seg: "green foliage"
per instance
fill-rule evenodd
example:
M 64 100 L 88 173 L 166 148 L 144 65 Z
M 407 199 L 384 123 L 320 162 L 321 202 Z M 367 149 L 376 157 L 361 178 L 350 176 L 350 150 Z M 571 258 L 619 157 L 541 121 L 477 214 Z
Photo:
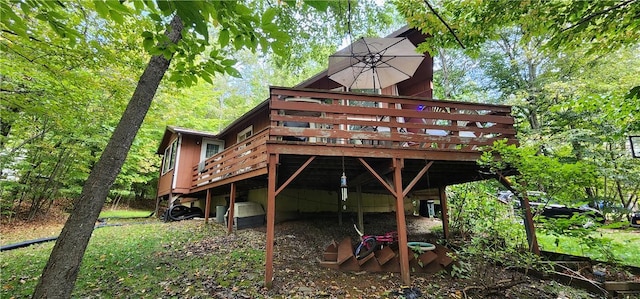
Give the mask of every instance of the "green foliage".
M 640 22 L 637 17 L 640 9 L 635 0 L 619 1 L 532 1 L 526 2 L 505 0 L 503 1 L 450 1 L 434 2 L 436 11 L 450 26 L 465 47 L 477 53 L 484 41 L 496 39 L 504 28 L 517 27 L 523 34 L 526 43 L 541 38 L 545 40 L 544 47 L 554 50 L 559 49 L 567 50 L 586 49 L 590 52 L 610 52 L 637 42 L 640 38 Z M 424 47 L 434 53 L 436 49 L 441 47 L 450 48 L 459 46 L 455 38 L 446 27 L 425 4 L 422 0 L 394 1 L 394 3 L 411 25 L 434 37 L 426 42 Z
M 507 267 L 544 270 L 544 266 L 537 262 L 540 258 L 529 252 L 526 238 L 523 227 L 518 220 L 512 206 L 498 201 L 496 196 L 497 186 L 481 182 L 452 186 L 448 188 L 448 198 L 450 205 L 450 225 L 454 234 L 459 234 L 467 240 L 456 252 L 455 257 L 456 264 L 452 269 L 451 275 L 458 278 L 469 278 L 492 277 L 485 271 L 491 271 L 490 265 L 498 264 Z
M 267 97 L 268 85 L 290 86 L 311 75 L 324 66 L 328 54 L 341 39 L 331 39 L 334 32 L 330 26 L 321 26 L 322 22 L 345 20 L 345 3 L 330 1 L 312 1 L 275 5 L 267 0 L 248 3 L 232 1 L 175 2 L 171 1 L 93 1 L 86 4 L 43 1 L 3 2 L 0 6 L 2 68 L 0 74 L 1 104 L 0 166 L 11 170 L 18 180 L 0 180 L 2 214 L 12 214 L 20 205 L 35 212 L 45 209 L 52 199 L 63 197 L 75 198 L 115 127 L 149 55 L 173 56 L 167 78 L 171 83 L 163 87 L 134 142 L 125 164 L 112 189 L 109 201 L 119 197 L 140 199 L 154 197 L 159 159 L 156 154 L 157 144 L 166 125 L 176 125 L 209 131 L 219 130 Z M 367 10 L 365 4 L 354 6 L 354 20 L 369 20 L 354 26 L 354 32 L 377 31 L 378 26 L 391 24 L 390 18 L 383 17 L 390 7 Z M 168 43 L 164 34 L 173 13 L 178 14 L 186 26 L 182 40 L 177 44 Z M 279 59 L 277 54 L 284 55 L 288 63 L 283 70 L 275 67 Z M 304 63 L 315 57 L 316 63 Z

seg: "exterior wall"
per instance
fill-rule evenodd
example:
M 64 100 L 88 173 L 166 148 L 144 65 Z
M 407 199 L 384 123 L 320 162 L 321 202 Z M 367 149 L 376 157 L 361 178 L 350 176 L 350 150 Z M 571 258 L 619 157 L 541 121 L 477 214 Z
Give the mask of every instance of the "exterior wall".
M 336 212 L 338 208 L 338 192 L 319 190 L 295 189 L 285 190 L 276 198 L 276 221 L 282 221 L 298 217 L 298 213 L 307 213 Z M 374 213 L 395 212 L 395 198 L 389 194 L 371 194 L 363 193 L 362 207 L 364 213 Z M 417 215 L 420 208 L 420 201 L 425 200 L 433 200 L 436 206 L 440 205 L 439 198 L 439 192 L 437 188 L 417 191 L 413 197 L 406 196 L 404 202 L 405 214 L 409 214 Z M 266 209 L 267 188 L 249 190 L 247 195 L 242 196 L 253 202 L 258 202 Z M 210 216 L 214 218 L 216 211 L 216 206 L 228 206 L 228 194 L 213 195 L 210 208 Z M 357 213 L 357 196 L 356 192 L 349 192 L 349 198 L 345 203 L 347 208 L 344 212 Z M 201 208 L 204 212 L 206 203 L 205 198 L 201 198 L 200 200 L 184 204 L 195 206 Z
M 321 190 L 297 189 L 285 189 L 276 197 L 276 220 L 279 221 L 294 218 L 300 213 L 334 212 L 338 211 L 339 206 L 346 205 L 347 209 L 342 211 L 352 213 L 357 212 L 357 192 L 349 192 L 347 202 L 339 202 L 339 196 L 337 192 Z M 387 212 L 395 211 L 395 196 L 384 194 L 371 194 L 363 193 L 362 208 L 364 213 Z M 266 207 L 267 192 L 267 188 L 250 190 L 248 196 L 249 201 L 257 202 Z M 405 197 L 404 205 L 405 209 L 405 214 L 414 214 L 414 208 L 411 198 Z
M 199 163 L 201 147 L 202 137 L 186 135 L 182 135 L 182 140 L 180 146 L 179 156 L 177 157 L 176 182 L 174 193 L 188 193 L 191 186 L 193 167 Z
M 164 155 L 160 168 L 160 176 L 158 184 L 158 197 L 169 195 L 172 191 L 172 185 L 173 177 L 175 172 L 175 168 L 171 170 L 164 174 L 162 174 L 162 170 L 164 167 Z M 171 146 L 172 142 L 178 138 L 178 134 L 173 133 L 169 139 L 167 147 Z M 163 154 L 166 147 L 161 150 Z M 178 157 L 176 157 L 177 162 Z
M 269 109 L 265 109 L 259 112 L 253 117 L 249 119 L 239 123 L 232 129 L 225 133 L 225 136 L 221 136 L 225 142 L 225 148 L 229 147 L 237 143 L 237 134 L 248 127 L 252 125 L 254 134 L 270 126 Z
M 172 192 L 171 191 L 171 186 L 174 170 L 171 170 L 163 175 L 159 178 L 158 187 L 158 197 L 166 196 L 167 195 Z M 159 170 L 162 171 L 162 165 Z

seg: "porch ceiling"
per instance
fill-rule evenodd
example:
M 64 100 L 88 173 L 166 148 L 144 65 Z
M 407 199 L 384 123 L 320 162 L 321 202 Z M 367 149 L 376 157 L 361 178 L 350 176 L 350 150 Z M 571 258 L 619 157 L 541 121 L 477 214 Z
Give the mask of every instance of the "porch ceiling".
M 412 191 L 487 179 L 492 177 L 484 172 L 474 161 L 434 161 L 428 171 L 416 184 Z M 290 189 L 310 189 L 317 190 L 338 191 L 340 186 L 340 180 L 343 170 L 342 157 L 332 156 L 318 156 L 285 188 Z M 355 190 L 356 185 L 361 184 L 363 192 L 370 193 L 388 194 L 389 192 L 360 162 L 357 157 L 344 157 L 344 170 L 348 180 L 348 185 L 351 190 Z M 310 155 L 280 155 L 279 162 L 277 167 L 278 187 L 287 180 L 309 159 Z M 429 161 L 416 159 L 405 159 L 402 171 L 403 189 L 411 182 Z M 383 178 L 392 183 L 393 166 L 391 158 L 363 158 Z M 239 192 L 240 191 L 267 187 L 267 175 L 262 175 L 235 182 Z M 214 193 L 225 193 L 229 187 L 226 185 L 215 188 Z

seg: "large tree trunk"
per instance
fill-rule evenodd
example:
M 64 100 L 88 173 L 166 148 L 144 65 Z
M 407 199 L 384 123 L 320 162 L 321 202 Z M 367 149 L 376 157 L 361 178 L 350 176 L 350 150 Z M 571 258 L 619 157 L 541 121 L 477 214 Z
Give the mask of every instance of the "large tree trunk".
M 83 256 L 98 217 L 109 191 L 125 160 L 134 139 L 150 106 L 159 84 L 171 62 L 161 55 L 152 57 L 148 65 L 139 80 L 135 91 L 120 121 L 99 160 L 92 170 L 84 186 L 81 194 L 74 204 L 74 208 L 61 233 L 58 238 L 33 295 L 33 298 L 69 298 L 73 290 Z M 183 23 L 177 15 L 172 19 L 170 31 L 166 33 L 172 43 L 177 43 L 182 37 Z

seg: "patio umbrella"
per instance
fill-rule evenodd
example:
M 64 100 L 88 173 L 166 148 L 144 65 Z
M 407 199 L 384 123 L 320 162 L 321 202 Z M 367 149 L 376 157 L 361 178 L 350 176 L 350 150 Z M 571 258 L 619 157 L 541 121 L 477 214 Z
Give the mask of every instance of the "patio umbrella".
M 360 39 L 329 57 L 329 63 L 328 74 L 329 78 L 350 89 L 381 89 L 410 78 L 424 59 L 424 55 L 417 53 L 414 45 L 406 38 L 360 38 Z

